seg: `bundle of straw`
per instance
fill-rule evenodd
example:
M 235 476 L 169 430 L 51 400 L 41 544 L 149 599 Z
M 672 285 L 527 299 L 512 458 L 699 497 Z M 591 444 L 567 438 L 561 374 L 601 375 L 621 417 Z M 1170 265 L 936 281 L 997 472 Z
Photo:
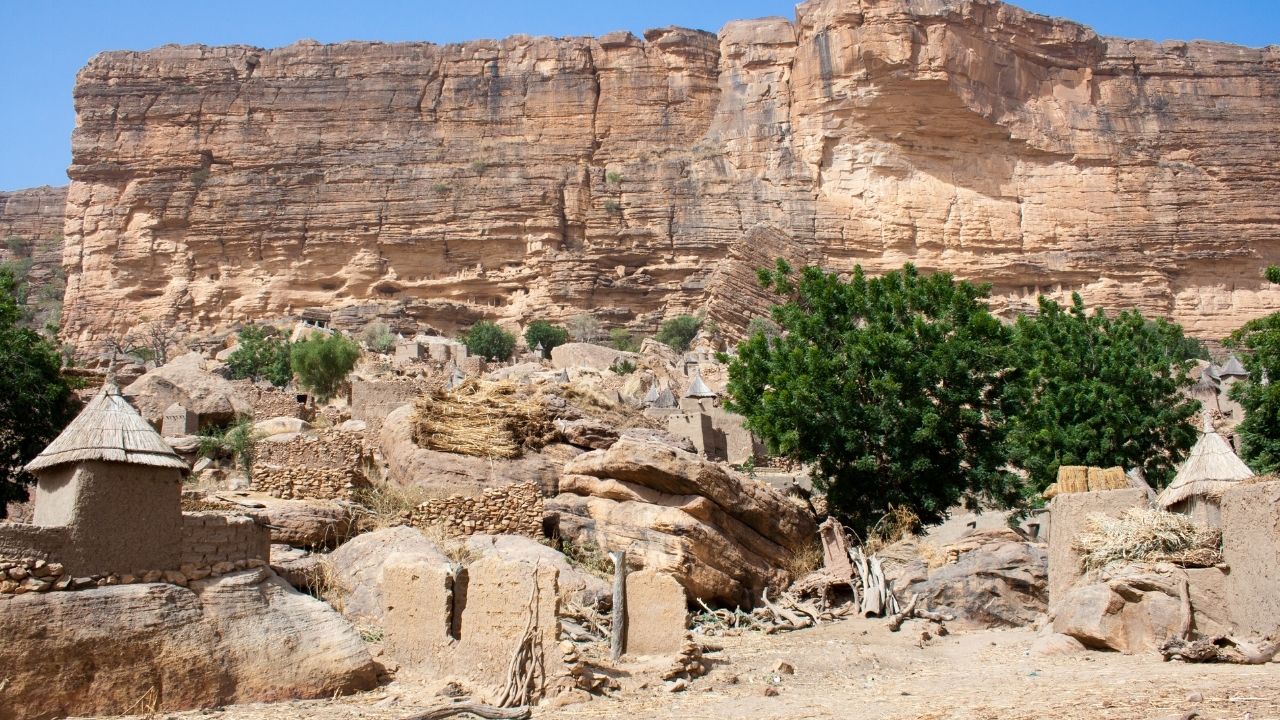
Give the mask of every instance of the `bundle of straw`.
M 1221 533 L 1217 529 L 1195 523 L 1186 516 L 1154 509 L 1131 508 L 1119 518 L 1096 514 L 1087 518 L 1084 529 L 1075 539 L 1072 546 L 1080 553 L 1083 567 L 1087 570 L 1102 569 L 1112 565 L 1129 562 L 1169 562 L 1183 566 L 1204 567 L 1222 562 L 1220 550 Z
M 491 382 L 472 379 L 452 391 L 438 390 L 422 397 L 417 401 L 412 422 L 414 443 L 428 449 L 479 457 L 509 459 L 519 457 L 525 449 L 538 449 L 554 441 L 558 435 L 554 422 L 555 418 L 538 395 L 531 393 L 528 386 L 521 386 L 509 381 Z

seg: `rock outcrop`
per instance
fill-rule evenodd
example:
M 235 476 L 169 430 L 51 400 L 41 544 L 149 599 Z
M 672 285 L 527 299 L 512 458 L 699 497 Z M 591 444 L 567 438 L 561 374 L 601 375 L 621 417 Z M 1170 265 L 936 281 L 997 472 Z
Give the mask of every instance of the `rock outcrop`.
M 0 600 L 0 666 L 5 677 L 4 701 L 0 703 L 0 720 L 36 720 L 73 715 L 102 715 L 130 711 L 166 711 L 295 698 L 315 698 L 374 687 L 375 665 L 356 631 L 328 605 L 297 592 L 264 568 L 191 583 L 190 589 L 166 584 L 126 585 L 71 592 L 29 593 Z
M 17 279 L 28 282 L 28 303 L 37 308 L 35 324 L 40 327 L 46 322 L 57 319 L 53 311 L 60 306 L 65 285 L 65 276 L 62 268 L 63 232 L 67 187 L 41 187 L 0 193 L 0 261 L 26 273 Z
M 168 406 L 177 404 L 196 414 L 202 427 L 210 425 L 228 424 L 239 416 L 252 414 L 252 406 L 233 384 L 208 368 L 209 362 L 201 354 L 193 352 L 178 357 L 159 367 L 145 373 L 122 391 L 143 417 L 158 428 Z
M 622 438 L 608 449 L 589 452 L 566 463 L 558 496 L 547 501 L 547 510 L 557 514 L 561 535 L 580 544 L 590 542 L 607 551 L 626 550 L 629 563 L 674 574 L 693 598 L 753 607 L 764 588 L 785 585 L 791 558 L 814 542 L 816 526 L 809 513 L 776 491 L 690 453 L 662 444 Z
M 1280 116 L 1280 51 L 1201 42 L 1152 42 L 1101 37 L 1082 25 L 1029 13 L 993 0 L 811 0 L 798 6 L 795 21 L 777 18 L 729 23 L 717 34 L 675 28 L 564 39 L 521 36 L 451 45 L 303 42 L 277 49 L 190 46 L 100 53 L 79 73 L 66 225 L 68 286 L 62 333 L 80 343 L 124 329 L 140 316 L 207 329 L 319 307 L 335 309 L 334 325 L 360 324 L 380 314 L 452 330 L 482 317 L 563 319 L 590 310 L 606 325 L 652 330 L 663 317 L 704 307 L 730 332 L 760 310 L 753 269 L 773 257 L 878 271 L 910 262 L 993 283 L 997 310 L 1025 309 L 1038 293 L 1082 292 L 1088 302 L 1170 316 L 1198 335 L 1217 337 L 1280 302 L 1280 287 L 1264 284 L 1258 270 L 1280 258 L 1273 143 Z

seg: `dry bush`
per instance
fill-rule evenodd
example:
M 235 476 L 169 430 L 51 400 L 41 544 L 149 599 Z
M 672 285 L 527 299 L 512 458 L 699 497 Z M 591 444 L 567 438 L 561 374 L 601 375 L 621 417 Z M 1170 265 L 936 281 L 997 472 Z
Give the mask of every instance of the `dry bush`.
M 823 567 L 824 563 L 823 550 L 820 541 L 815 541 L 799 552 L 793 554 L 790 558 L 786 568 L 787 571 L 793 579 L 801 578 Z
M 1175 564 L 1193 566 L 1210 566 L 1222 561 L 1220 550 L 1221 534 L 1219 530 L 1196 523 L 1186 516 L 1155 509 L 1131 508 L 1118 518 L 1099 514 L 1091 515 L 1086 521 L 1084 530 L 1074 539 L 1073 546 L 1081 555 L 1082 566 L 1087 570 L 1094 570 L 1125 562 L 1170 562 Z
M 450 561 L 459 565 L 467 566 L 479 558 L 479 554 L 468 546 L 466 537 L 450 534 L 443 525 L 432 525 L 424 528 L 418 528 Z
M 305 585 L 308 589 L 309 594 L 327 603 L 339 612 L 343 611 L 346 598 L 352 590 L 339 579 L 328 558 L 321 559 L 305 572 Z
M 353 493 L 352 499 L 367 510 L 357 520 L 356 524 L 362 532 L 409 524 L 413 510 L 427 500 L 425 490 L 414 486 L 402 486 L 391 483 L 382 483 L 356 489 Z
M 526 449 L 537 450 L 560 437 L 554 422 L 555 418 L 542 401 L 540 395 L 530 392 L 530 388 L 510 381 L 493 382 L 471 379 L 452 391 L 439 390 L 420 397 L 416 404 L 412 424 L 414 443 L 423 448 L 477 457 L 510 459 L 519 457 Z
M 865 543 L 865 552 L 869 555 L 875 554 L 880 549 L 916 534 L 920 526 L 920 519 L 911 509 L 901 505 L 896 506 L 890 505 L 889 510 L 868 532 L 868 536 Z
M 585 572 L 606 580 L 611 580 L 614 575 L 613 564 L 607 553 L 595 543 L 590 540 L 579 544 L 569 540 L 564 540 L 561 544 L 561 551 L 570 565 Z

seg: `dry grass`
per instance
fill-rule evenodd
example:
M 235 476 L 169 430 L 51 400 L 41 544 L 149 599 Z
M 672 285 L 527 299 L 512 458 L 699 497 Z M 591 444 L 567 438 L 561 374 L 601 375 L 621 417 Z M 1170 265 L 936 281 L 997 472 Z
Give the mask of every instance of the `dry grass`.
M 607 580 L 612 580 L 614 573 L 613 564 L 605 551 L 593 542 L 587 541 L 579 544 L 568 540 L 563 540 L 560 549 L 569 564 L 574 567 L 597 577 Z
M 787 565 L 787 570 L 793 579 L 799 579 L 823 567 L 824 563 L 824 557 L 821 543 L 817 540 L 799 552 L 792 555 Z
M 910 508 L 901 505 L 897 506 L 891 505 L 888 512 L 870 529 L 864 547 L 865 552 L 869 556 L 876 553 L 880 549 L 916 534 L 920 526 L 920 519 Z
M 554 441 L 559 435 L 554 422 L 555 418 L 542 401 L 540 395 L 531 393 L 530 388 L 510 381 L 493 382 L 471 379 L 453 391 L 438 390 L 423 396 L 417 401 L 412 422 L 414 442 L 420 447 L 476 457 L 509 459 L 518 457 L 527 449 L 538 449 Z
M 1133 508 L 1118 518 L 1095 514 L 1087 519 L 1084 529 L 1072 544 L 1081 555 L 1083 567 L 1089 571 L 1127 562 L 1165 562 L 1193 566 L 1208 566 L 1221 562 L 1220 546 L 1221 534 L 1219 530 L 1195 523 L 1185 516 L 1160 510 Z
M 434 525 L 423 528 L 418 528 L 450 561 L 466 567 L 481 556 L 467 544 L 467 537 L 450 534 L 443 525 Z
M 346 597 L 350 594 L 351 590 L 339 578 L 326 557 L 306 571 L 305 584 L 311 595 L 327 603 L 340 613 L 344 609 Z
M 427 500 L 426 493 L 421 488 L 410 486 L 401 486 L 390 483 L 381 483 L 368 487 L 355 489 L 352 499 L 368 511 L 362 514 L 357 523 L 362 532 L 409 524 L 411 513 L 416 507 Z

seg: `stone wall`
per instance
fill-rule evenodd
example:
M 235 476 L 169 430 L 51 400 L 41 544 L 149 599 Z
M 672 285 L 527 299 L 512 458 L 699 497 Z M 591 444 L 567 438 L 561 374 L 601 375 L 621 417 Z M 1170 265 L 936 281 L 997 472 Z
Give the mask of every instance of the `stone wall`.
M 285 467 L 255 467 L 250 484 L 253 489 L 284 499 L 351 499 L 355 491 L 370 484 L 363 474 L 349 469 L 320 468 L 289 466 Z
M 0 560 L 16 560 L 26 558 L 33 558 L 47 560 L 57 560 L 70 542 L 70 529 L 66 527 L 48 527 L 6 522 L 0 522 Z
M 425 382 L 418 378 L 395 378 L 391 379 L 373 380 L 351 379 L 350 411 L 353 419 L 365 421 L 367 434 L 373 438 L 379 432 L 383 419 L 392 411 L 405 404 L 410 404 L 426 390 Z
M 275 388 L 265 388 L 249 380 L 235 380 L 230 382 L 251 404 L 253 417 L 258 420 L 264 420 L 276 417 L 293 417 L 310 421 L 314 413 L 305 403 L 298 402 L 295 394 Z
M 293 468 L 308 468 L 328 470 L 340 469 L 361 472 L 364 465 L 365 453 L 361 436 L 357 434 L 333 429 L 326 429 L 311 433 L 300 434 L 284 440 L 267 439 L 257 445 L 255 465 L 260 467 Z
M 270 551 L 270 530 L 254 518 L 243 515 L 206 511 L 183 514 L 183 542 L 181 561 L 183 566 L 213 567 L 223 563 L 233 564 L 250 560 L 268 560 Z
M 448 533 L 454 535 L 492 534 L 516 534 L 534 538 L 541 537 L 544 509 L 541 491 L 536 483 L 525 482 L 483 490 L 479 497 L 455 496 L 427 501 L 413 510 L 411 523 L 418 527 L 441 526 Z

